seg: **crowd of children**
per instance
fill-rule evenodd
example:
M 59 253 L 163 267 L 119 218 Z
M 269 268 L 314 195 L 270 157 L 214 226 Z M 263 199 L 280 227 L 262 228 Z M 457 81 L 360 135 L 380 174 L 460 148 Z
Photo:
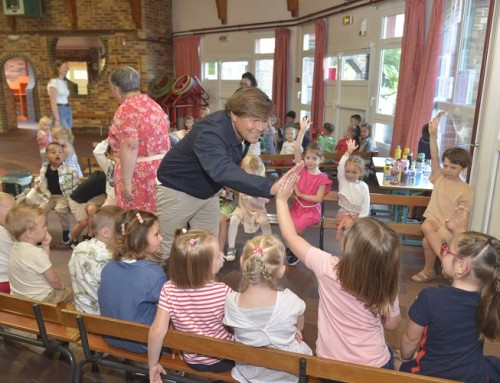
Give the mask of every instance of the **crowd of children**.
M 279 281 L 285 274 L 287 266 L 301 261 L 318 279 L 319 303 L 315 354 L 321 357 L 364 365 L 469 382 L 496 381 L 500 362 L 497 358 L 483 356 L 484 338 L 495 339 L 500 327 L 500 241 L 488 235 L 466 231 L 467 214 L 473 202 L 472 188 L 460 179 L 460 174 L 470 163 L 468 152 L 454 147 L 443 152 L 441 169 L 437 144 L 440 114 L 428 124 L 433 190 L 422 227 L 425 262 L 424 269 L 411 278 L 414 282 L 426 282 L 436 278 L 434 263 L 437 257 L 442 261 L 443 274 L 452 284 L 422 289 L 408 312 L 408 319 L 399 349 L 392 350 L 385 341 L 384 330 L 395 330 L 402 321 L 398 299 L 401 247 L 398 234 L 382 221 L 369 217 L 370 202 L 368 186 L 363 180 L 365 164 L 355 151 L 374 151 L 372 127 L 355 114 L 343 140 L 336 146 L 344 151 L 338 166 L 339 211 L 337 216 L 340 253 L 336 256 L 312 246 L 301 234 L 320 221 L 322 201 L 333 183 L 320 169 L 325 148 L 331 152 L 335 144 L 333 124 L 325 123 L 322 137 L 301 148 L 310 122 L 307 116 L 300 120 L 299 129 L 289 126 L 285 131 L 282 151 L 293 147 L 294 161 L 303 167 L 297 175 L 282 181 L 276 197 L 277 215 L 283 242 L 272 234 L 265 206 L 268 200 L 239 193 L 237 201 L 229 188 L 221 196 L 221 237 L 217 238 L 207 231 L 195 228 L 176 230 L 167 268 L 153 262 L 162 242 L 157 215 L 139 210 L 122 211 L 113 204 L 113 159 L 105 156 L 107 141 L 100 142 L 95 152 L 103 171 L 99 188 L 90 183 L 85 186 L 97 194 L 89 198 L 88 190 L 79 193 L 80 175 L 68 159 L 75 155 L 71 137 L 64 128 L 47 131 L 46 123 L 41 121 L 37 143 L 46 156 L 34 188 L 43 201 L 39 207 L 28 204 L 16 204 L 12 196 L 0 192 L 0 291 L 51 303 L 74 303 L 77 310 L 151 325 L 147 345 L 113 338 L 105 339 L 113 346 L 148 354 L 150 381 L 159 383 L 166 372 L 159 362 L 160 354 L 171 351 L 161 348 L 170 325 L 178 330 L 220 339 L 233 340 L 255 347 L 268 347 L 311 355 L 314 351 L 302 340 L 306 303 L 289 289 L 282 288 Z M 265 368 L 183 351 L 185 362 L 196 371 L 231 372 L 235 380 L 242 382 L 295 382 L 298 376 Z M 49 257 L 52 238 L 47 229 L 47 215 L 52 209 L 56 212 L 63 230 L 63 241 L 74 240 L 75 246 L 68 264 L 72 287 L 65 286 L 53 269 Z M 262 229 L 262 234 L 247 241 L 240 255 L 241 277 L 238 292 L 215 278 L 225 261 L 235 260 L 237 230 L 241 223 L 248 234 Z M 247 155 L 240 166 L 248 173 L 265 177 L 265 167 L 258 156 Z M 79 231 L 88 224 L 90 239 L 78 244 Z M 69 210 L 77 219 L 77 224 L 69 234 Z M 97 195 L 105 197 L 94 205 L 89 203 Z M 224 256 L 228 220 L 228 250 Z M 110 202 L 99 208 L 107 194 Z

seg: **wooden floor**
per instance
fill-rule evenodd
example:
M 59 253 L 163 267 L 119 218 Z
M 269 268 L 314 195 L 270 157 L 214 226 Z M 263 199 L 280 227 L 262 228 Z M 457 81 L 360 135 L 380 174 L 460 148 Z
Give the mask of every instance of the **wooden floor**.
M 66 378 L 67 364 L 56 355 L 48 354 L 37 348 L 18 344 L 0 339 L 0 382 L 7 383 L 36 382 L 44 383 L 63 382 Z M 31 129 L 18 129 L 8 133 L 0 133 L 0 176 L 16 172 L 24 172 L 39 173 L 40 159 L 35 139 L 36 131 Z M 406 322 L 407 310 L 420 290 L 426 286 L 447 283 L 442 277 L 429 284 L 419 284 L 411 282 L 409 277 L 421 269 L 423 265 L 422 248 L 414 246 L 403 246 L 403 258 L 400 277 L 400 302 L 401 310 L 404 320 L 396 331 L 386 331 L 386 340 L 394 348 L 399 348 L 399 341 Z M 289 267 L 282 281 L 283 286 L 289 288 L 301 297 L 306 303 L 306 325 L 303 333 L 304 339 L 314 351 L 317 332 L 318 291 L 316 279 L 312 273 L 300 263 L 293 267 Z M 70 279 L 67 266 L 71 253 L 68 247 L 60 245 L 61 234 L 56 218 L 49 216 L 49 229 L 54 239 L 51 251 L 51 260 L 58 275 L 69 285 Z M 78 156 L 92 156 L 92 143 L 104 139 L 97 134 L 76 134 L 75 146 Z M 238 262 L 227 262 L 218 274 L 220 280 L 237 290 L 240 275 Z M 99 373 L 86 373 L 84 382 L 124 382 L 124 373 L 102 369 Z M 327 232 L 325 240 L 325 249 L 333 254 L 339 254 L 339 247 L 333 232 Z M 311 244 L 317 244 L 319 237 L 318 229 L 311 229 L 305 233 L 305 237 Z M 484 353 L 500 356 L 500 345 L 487 342 Z M 237 241 L 237 249 L 241 250 L 248 236 L 240 232 Z M 371 178 L 368 181 L 372 192 L 378 191 L 375 180 Z M 72 349 L 78 358 L 82 357 L 81 351 L 74 345 Z M 327 214 L 337 208 L 332 204 L 326 206 Z M 133 381 L 148 382 L 145 377 L 135 377 Z M 273 226 L 273 232 L 279 236 L 279 230 Z M 269 206 L 270 211 L 275 210 L 272 201 Z

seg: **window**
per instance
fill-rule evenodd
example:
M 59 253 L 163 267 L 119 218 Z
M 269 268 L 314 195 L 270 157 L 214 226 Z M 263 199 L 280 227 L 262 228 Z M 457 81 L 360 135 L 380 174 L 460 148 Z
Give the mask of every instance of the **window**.
M 248 72 L 248 61 L 225 61 L 221 63 L 221 80 L 240 80 L 243 73 Z
M 218 78 L 218 63 L 216 62 L 208 62 L 202 64 L 202 79 L 205 80 L 217 80 Z
M 306 56 L 307 57 L 303 57 L 302 64 L 302 77 L 301 94 L 300 98 L 302 104 L 310 105 L 312 101 L 313 72 L 314 70 L 314 57 L 310 57 Z
M 377 100 L 377 114 L 394 115 L 396 103 L 398 84 L 401 52 L 401 48 L 393 48 L 391 49 L 385 49 L 381 51 L 381 66 L 382 70 L 380 74 L 381 78 L 379 82 L 379 90 Z
M 383 18 L 382 35 L 382 39 L 398 38 L 402 38 L 403 34 L 404 24 L 404 14 L 398 14 L 394 15 L 386 16 Z
M 313 33 L 308 33 L 303 35 L 303 51 L 315 50 L 315 34 Z
M 338 57 L 329 57 L 325 58 L 325 68 L 324 72 L 325 76 L 325 80 L 333 81 L 337 80 L 338 66 Z
M 255 75 L 259 88 L 265 92 L 271 99 L 272 97 L 273 67 L 274 63 L 275 37 L 271 38 L 259 38 L 255 40 Z
M 369 54 L 359 54 L 361 55 L 345 56 L 342 59 L 342 80 L 346 81 L 355 80 L 368 80 L 369 68 Z
M 446 0 L 445 5 L 445 11 L 444 28 L 437 87 L 436 92 L 436 98 L 438 102 L 437 109 L 447 111 L 446 118 L 443 126 L 447 134 L 442 134 L 438 143 L 439 147 L 447 148 L 451 146 L 458 146 L 467 148 L 471 141 L 479 80 L 479 69 L 481 65 L 489 10 L 489 2 L 468 0 L 456 1 Z
M 275 38 L 260 38 L 255 40 L 255 53 L 258 54 L 274 54 L 275 46 Z

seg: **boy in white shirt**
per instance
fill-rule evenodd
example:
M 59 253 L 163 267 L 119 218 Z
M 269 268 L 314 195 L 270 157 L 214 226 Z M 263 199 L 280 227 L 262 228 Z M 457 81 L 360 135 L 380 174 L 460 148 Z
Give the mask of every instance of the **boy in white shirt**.
M 11 290 L 12 295 L 24 297 L 35 300 L 56 304 L 73 302 L 73 293 L 71 288 L 65 286 L 53 269 L 49 258 L 51 237 L 47 230 L 45 214 L 42 209 L 31 205 L 19 205 L 12 208 L 7 215 L 5 227 L 15 240 L 11 250 L 8 266 L 8 271 Z M 41 242 L 41 247 L 36 246 Z

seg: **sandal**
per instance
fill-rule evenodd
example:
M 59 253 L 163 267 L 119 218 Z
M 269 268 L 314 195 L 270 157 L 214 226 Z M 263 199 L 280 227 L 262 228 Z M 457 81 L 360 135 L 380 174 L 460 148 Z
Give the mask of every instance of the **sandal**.
M 416 274 L 411 277 L 411 280 L 418 283 L 426 283 L 431 281 L 437 278 L 437 273 L 433 270 L 430 271 L 426 273 L 422 271 Z

